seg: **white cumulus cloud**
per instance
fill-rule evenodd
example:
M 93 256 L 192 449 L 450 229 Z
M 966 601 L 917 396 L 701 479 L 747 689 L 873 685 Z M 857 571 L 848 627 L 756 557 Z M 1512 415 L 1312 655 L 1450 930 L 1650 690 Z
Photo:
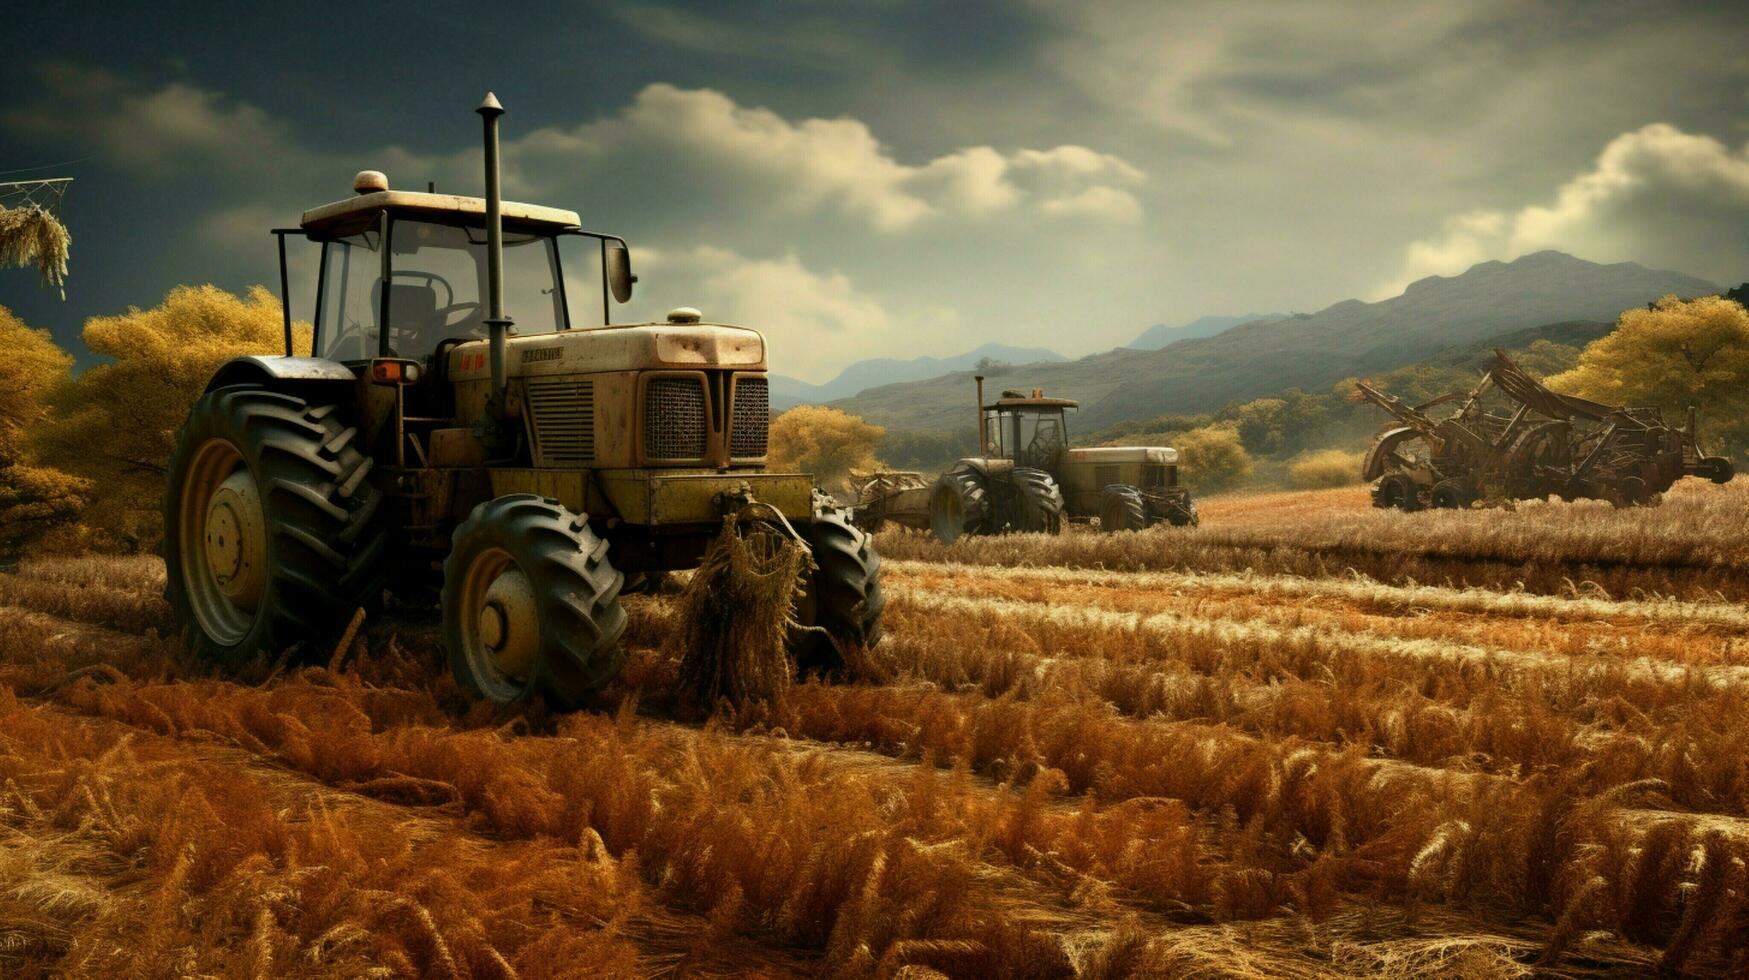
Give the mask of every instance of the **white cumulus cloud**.
M 514 141 L 505 158 L 516 161 L 510 179 L 536 193 L 574 176 L 578 161 L 625 153 L 693 160 L 761 183 L 757 193 L 779 206 L 794 209 L 834 208 L 884 231 L 899 231 L 943 215 L 974 217 L 1030 207 L 1043 214 L 1077 214 L 1128 221 L 1140 214 L 1141 203 L 1124 188 L 1144 181 L 1143 171 L 1118 157 L 1073 144 L 1005 153 L 986 145 L 959 148 L 921 163 L 904 163 L 891 154 L 865 123 L 852 118 L 790 120 L 766 108 L 742 106 L 721 92 L 656 83 L 643 88 L 620 114 L 567 128 L 542 128 Z M 1101 207 L 1081 206 L 1090 190 Z
M 1427 275 L 1457 275 L 1478 261 L 1507 258 L 1550 247 L 1596 261 L 1649 261 L 1731 284 L 1749 274 L 1749 146 L 1734 150 L 1712 136 L 1688 133 L 1666 123 L 1654 123 L 1616 137 L 1603 148 L 1591 168 L 1562 183 L 1548 203 L 1531 204 L 1514 211 L 1471 211 L 1448 219 L 1439 235 L 1412 243 L 1407 250 L 1403 277 L 1386 291 Z
M 775 257 L 749 257 L 730 249 L 705 245 L 673 250 L 635 247 L 633 254 L 643 295 L 630 315 L 658 319 L 670 308 L 687 304 L 700 309 L 708 320 L 754 327 L 767 335 L 774 371 L 820 379 L 848 360 L 885 351 L 899 335 L 914 336 L 918 327 L 949 322 L 952 314 L 937 310 L 899 316 L 856 286 L 849 275 L 837 270 L 823 272 L 808 268 L 794 252 Z

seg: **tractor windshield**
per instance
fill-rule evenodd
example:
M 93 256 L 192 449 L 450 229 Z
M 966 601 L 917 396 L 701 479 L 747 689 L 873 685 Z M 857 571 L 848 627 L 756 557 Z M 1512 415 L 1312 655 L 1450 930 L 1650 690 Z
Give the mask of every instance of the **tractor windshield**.
M 1067 443 L 1063 414 L 1060 408 L 1046 411 L 1026 410 L 1016 413 L 1015 423 L 1017 434 L 1014 444 L 1016 451 L 1015 460 L 1018 465 L 1054 470 Z
M 363 360 L 380 354 L 425 360 L 445 338 L 469 339 L 486 337 L 487 256 L 483 229 L 427 221 L 399 220 L 391 222 L 387 338 L 379 326 L 383 290 L 380 232 L 375 229 L 325 243 L 317 327 L 318 355 L 335 360 Z M 554 244 L 551 237 L 505 231 L 504 238 L 504 305 L 515 335 L 551 332 L 566 326 Z
M 1063 411 L 1055 407 L 1046 409 L 1029 408 L 1004 410 L 988 420 L 985 441 L 986 454 L 1014 459 L 1018 465 L 1048 469 L 1057 465 L 1068 443 Z

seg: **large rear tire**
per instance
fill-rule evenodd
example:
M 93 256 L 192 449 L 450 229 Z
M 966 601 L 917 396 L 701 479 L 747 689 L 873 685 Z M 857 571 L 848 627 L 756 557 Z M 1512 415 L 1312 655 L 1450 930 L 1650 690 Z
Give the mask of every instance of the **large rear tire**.
M 1100 529 L 1107 532 L 1144 530 L 1148 525 L 1145 500 L 1137 488 L 1126 485 L 1108 485 L 1102 492 L 1100 512 Z
M 161 553 L 166 565 L 165 597 L 185 631 L 187 647 L 202 659 L 229 665 L 280 654 L 295 644 L 321 644 L 339 634 L 359 607 L 374 607 L 382 596 L 387 530 L 375 519 L 382 494 L 365 480 L 372 462 L 356 448 L 358 429 L 345 423 L 334 405 L 312 405 L 303 398 L 250 385 L 223 387 L 198 399 L 180 430 L 169 464 Z
M 1033 468 L 1017 467 L 1011 473 L 1016 492 L 1017 518 L 1014 524 L 1016 530 L 1041 533 L 1057 534 L 1061 530 L 1064 501 L 1061 491 L 1054 479 L 1048 472 Z
M 799 529 L 810 549 L 815 567 L 796 598 L 795 619 L 802 628 L 791 633 L 790 650 L 799 670 L 832 670 L 841 665 L 840 646 L 874 647 L 881 639 L 885 598 L 879 582 L 880 560 L 870 536 L 854 526 L 839 508 L 817 505 L 813 521 Z
M 970 465 L 960 463 L 944 472 L 937 480 L 930 498 L 930 525 L 935 536 L 942 544 L 951 544 L 962 534 L 983 534 L 992 530 L 989 499 L 984 476 Z
M 625 579 L 608 561 L 608 543 L 595 535 L 585 517 L 572 513 L 556 501 L 530 494 L 511 494 L 480 503 L 454 533 L 452 549 L 444 565 L 443 607 L 445 636 L 451 670 L 462 690 L 472 697 L 503 705 L 522 701 L 537 693 L 561 711 L 577 707 L 587 694 L 610 681 L 623 665 L 624 651 L 618 641 L 626 626 L 626 615 L 618 599 Z

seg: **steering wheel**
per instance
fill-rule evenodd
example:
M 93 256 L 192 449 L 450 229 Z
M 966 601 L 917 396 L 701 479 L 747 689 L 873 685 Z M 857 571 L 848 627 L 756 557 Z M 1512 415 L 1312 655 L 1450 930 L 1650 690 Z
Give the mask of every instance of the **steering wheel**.
M 455 302 L 455 289 L 446 278 L 439 274 L 416 270 L 396 270 L 391 272 L 391 278 L 405 278 L 421 280 L 433 288 L 441 286 L 445 294 L 445 303 L 433 311 L 432 316 L 436 323 L 437 332 L 447 335 L 457 323 L 477 314 L 484 308 L 480 301 Z M 480 328 L 473 328 L 469 333 L 481 337 Z M 404 334 L 404 330 L 396 329 L 395 334 Z
M 459 303 L 452 303 L 435 311 L 433 315 L 438 318 L 441 324 L 439 329 L 447 334 L 452 325 L 467 317 L 455 317 L 458 312 L 470 315 L 475 314 L 482 310 L 483 304 L 477 301 L 466 301 Z M 478 336 L 482 328 L 477 327 L 469 331 Z

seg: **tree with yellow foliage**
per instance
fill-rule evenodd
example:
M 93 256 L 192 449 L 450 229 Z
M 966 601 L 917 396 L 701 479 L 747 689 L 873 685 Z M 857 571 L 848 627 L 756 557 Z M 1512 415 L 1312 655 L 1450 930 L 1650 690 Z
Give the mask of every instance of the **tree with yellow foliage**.
M 49 419 L 47 400 L 51 392 L 68 381 L 72 358 L 56 345 L 47 331 L 29 328 L 7 308 L 0 306 L 0 376 L 0 566 L 10 565 L 30 542 L 46 531 L 68 524 L 76 517 L 90 488 L 87 482 L 60 470 L 35 464 L 25 447 L 30 433 Z
M 1243 482 L 1251 476 L 1254 466 L 1252 458 L 1246 450 L 1235 426 L 1218 424 L 1193 429 L 1179 435 L 1168 443 L 1178 450 L 1180 471 L 1185 482 L 1200 491 L 1229 488 Z
M 843 489 L 851 472 L 880 469 L 881 465 L 874 455 L 875 446 L 885 434 L 884 427 L 867 423 L 859 417 L 826 406 L 806 405 L 790 409 L 773 420 L 769 432 L 769 463 L 774 470 L 799 470 L 810 474 L 829 491 Z
M 1749 313 L 1738 302 L 1715 296 L 1686 300 L 1667 295 L 1648 308 L 1624 312 L 1613 331 L 1584 348 L 1577 367 L 1548 379 L 1550 388 L 1609 404 L 1658 407 L 1675 422 L 1692 406 L 1697 407 L 1703 448 L 1735 456 L 1749 445 Z
M 85 371 L 55 397 L 56 419 L 36 441 L 45 459 L 96 482 L 86 523 L 130 551 L 151 548 L 159 535 L 167 462 L 177 430 L 216 369 L 234 355 L 283 353 L 283 327 L 280 301 L 261 286 L 252 287 L 243 298 L 211 285 L 175 287 L 157 307 L 87 320 L 82 339 L 93 352 L 112 360 Z M 296 326 L 300 350 L 309 347 L 309 326 Z

